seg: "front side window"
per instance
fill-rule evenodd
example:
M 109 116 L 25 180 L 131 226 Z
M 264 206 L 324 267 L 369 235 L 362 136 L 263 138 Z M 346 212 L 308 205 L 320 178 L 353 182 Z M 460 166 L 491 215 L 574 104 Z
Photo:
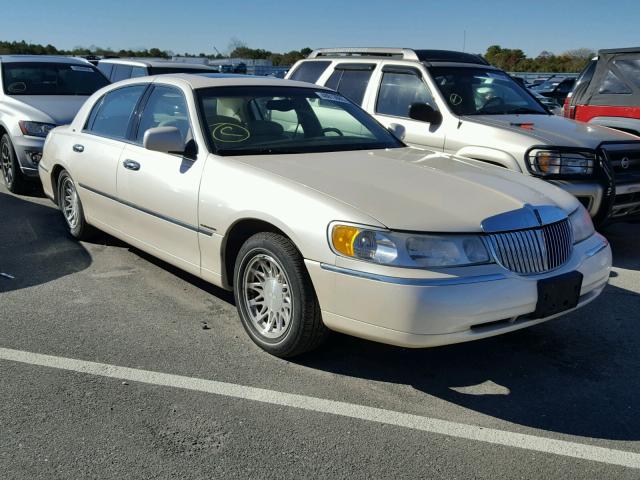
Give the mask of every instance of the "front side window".
M 384 72 L 379 91 L 376 106 L 376 113 L 400 117 L 409 118 L 409 110 L 412 104 L 417 103 L 423 103 L 429 105 L 435 110 L 438 109 L 428 88 L 418 75 L 411 73 Z
M 311 83 L 315 83 L 330 64 L 330 61 L 308 61 L 300 64 L 292 73 L 289 79 Z
M 85 127 L 85 130 L 98 135 L 119 139 L 126 139 L 128 128 L 136 106 L 142 94 L 146 90 L 146 85 L 134 85 L 136 86 L 125 87 L 109 92 L 97 102 L 92 111 Z
M 8 62 L 2 64 L 2 76 L 4 91 L 6 95 L 72 95 L 89 96 L 99 89 L 109 84 L 108 80 L 93 65 L 41 62 Z
M 330 91 L 308 88 L 252 86 L 248 87 L 222 87 L 203 89 L 197 92 L 206 134 L 214 152 L 220 155 L 249 155 L 323 152 L 393 148 L 405 146 L 361 109 L 340 95 Z
M 506 74 L 500 71 L 474 67 L 430 67 L 429 69 L 434 81 L 451 110 L 457 115 L 492 115 L 515 114 L 548 114 L 540 104 L 522 87 Z
M 186 101 L 181 91 L 171 87 L 163 86 L 156 86 L 148 99 L 140 120 L 136 137 L 137 143 L 142 143 L 144 137 L 144 133 L 149 129 L 159 127 L 175 127 L 180 131 L 185 145 L 190 135 L 190 125 Z
M 353 67 L 344 65 L 338 65 L 325 84 L 326 87 L 336 90 L 344 96 L 360 106 L 362 104 L 367 86 L 373 70 L 374 65 L 354 65 Z

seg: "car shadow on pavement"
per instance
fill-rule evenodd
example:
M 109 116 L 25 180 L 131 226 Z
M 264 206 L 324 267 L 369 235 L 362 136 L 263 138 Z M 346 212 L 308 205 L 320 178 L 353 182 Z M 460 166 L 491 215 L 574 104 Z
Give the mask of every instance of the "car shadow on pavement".
M 640 223 L 619 223 L 608 226 L 602 233 L 610 242 L 613 254 L 613 266 L 631 270 L 640 270 Z
M 548 431 L 588 437 L 621 440 L 640 440 L 640 416 L 637 411 L 640 394 L 640 335 L 637 312 L 640 305 L 640 296 L 609 285 L 606 298 L 600 298 L 585 308 L 550 322 L 508 334 L 468 343 L 418 350 L 393 347 L 335 334 L 324 347 L 293 361 L 308 367 L 338 374 L 386 383 L 410 385 L 418 391 L 500 420 Z
M 52 208 L 20 197 L 0 192 L 0 275 L 0 292 L 6 292 L 38 285 L 85 269 L 91 264 L 91 257 L 84 247 L 68 235 L 65 223 L 60 215 L 52 215 Z

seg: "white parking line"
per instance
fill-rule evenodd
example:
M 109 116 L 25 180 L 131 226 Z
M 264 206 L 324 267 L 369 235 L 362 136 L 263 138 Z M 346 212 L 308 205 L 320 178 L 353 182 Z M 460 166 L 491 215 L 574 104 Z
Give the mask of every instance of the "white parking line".
M 216 381 L 130 368 L 10 349 L 0 348 L 0 359 L 82 373 L 155 385 L 178 388 L 289 407 L 370 421 L 476 441 L 541 452 L 633 468 L 640 469 L 640 454 L 631 452 L 554 439 L 459 423 L 367 406 Z

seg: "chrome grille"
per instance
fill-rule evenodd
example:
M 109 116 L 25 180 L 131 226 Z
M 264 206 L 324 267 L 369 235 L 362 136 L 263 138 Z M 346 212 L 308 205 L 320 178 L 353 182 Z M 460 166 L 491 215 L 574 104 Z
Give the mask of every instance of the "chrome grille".
M 558 268 L 568 261 L 571 254 L 573 245 L 572 230 L 568 219 L 541 227 L 510 232 L 490 234 L 487 237 L 490 248 L 497 262 L 511 271 L 522 274 L 532 274 L 546 272 Z

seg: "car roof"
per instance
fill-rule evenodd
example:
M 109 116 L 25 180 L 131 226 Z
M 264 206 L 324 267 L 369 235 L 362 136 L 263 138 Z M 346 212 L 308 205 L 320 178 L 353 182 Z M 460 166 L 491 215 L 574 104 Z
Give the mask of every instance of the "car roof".
M 15 63 L 21 62 L 38 63 L 66 63 L 86 65 L 91 63 L 86 60 L 87 59 L 67 56 L 43 55 L 0 55 L 0 62 Z
M 598 50 L 598 54 L 607 54 L 628 53 L 640 53 L 640 47 L 631 47 L 629 48 L 605 49 Z
M 155 82 L 186 86 L 194 90 L 203 88 L 233 86 L 280 86 L 299 87 L 313 89 L 327 89 L 317 85 L 299 81 L 279 79 L 274 77 L 262 77 L 245 75 L 225 74 L 203 74 L 178 73 L 174 74 L 165 74 L 134 78 L 121 81 L 111 85 L 123 84 L 133 84 Z
M 183 67 L 193 69 L 199 69 L 208 71 L 215 70 L 212 66 L 196 63 L 181 62 L 163 59 L 133 58 L 110 58 L 99 60 L 98 64 L 116 64 L 147 67 L 157 68 L 168 67 Z

